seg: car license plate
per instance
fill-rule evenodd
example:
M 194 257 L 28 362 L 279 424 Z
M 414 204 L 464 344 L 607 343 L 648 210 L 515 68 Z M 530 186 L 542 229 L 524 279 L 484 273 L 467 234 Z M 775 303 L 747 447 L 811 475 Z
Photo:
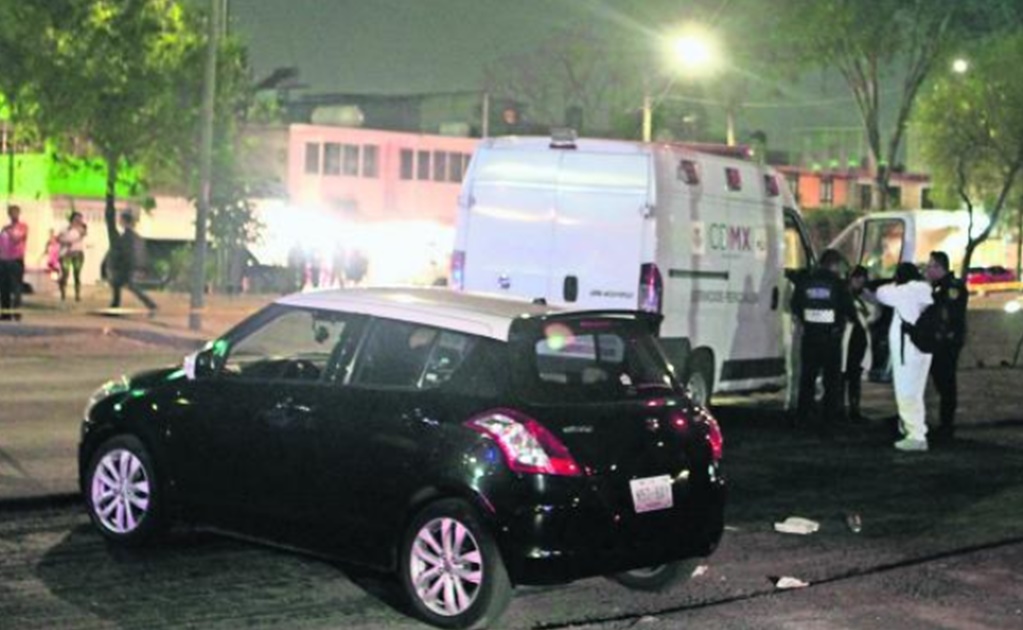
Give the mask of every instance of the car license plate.
M 673 506 L 672 481 L 669 475 L 630 480 L 630 485 L 635 511 L 641 513 L 671 508 Z

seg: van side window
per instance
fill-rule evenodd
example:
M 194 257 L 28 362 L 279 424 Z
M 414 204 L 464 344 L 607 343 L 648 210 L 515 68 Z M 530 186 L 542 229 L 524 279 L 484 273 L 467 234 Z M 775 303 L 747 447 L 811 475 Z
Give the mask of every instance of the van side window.
M 902 254 L 905 238 L 905 226 L 903 220 L 893 219 L 887 220 L 867 220 L 866 225 L 863 252 L 861 264 L 869 270 L 872 278 L 887 278 L 892 276 L 896 267 L 902 258 Z
M 780 193 L 780 188 L 776 175 L 770 174 L 764 174 L 764 181 L 765 191 L 768 197 L 777 197 Z
M 698 168 L 695 161 L 686 159 L 683 159 L 679 162 L 676 175 L 677 179 L 688 185 L 697 185 L 700 181 Z
M 808 269 L 812 257 L 809 244 L 806 239 L 804 233 L 801 229 L 795 214 L 787 209 L 784 216 L 784 236 L 785 244 L 784 249 L 785 255 L 784 268 L 788 271 Z
M 742 185 L 741 174 L 738 168 L 732 167 L 726 167 L 726 182 L 729 191 L 738 191 L 742 189 Z

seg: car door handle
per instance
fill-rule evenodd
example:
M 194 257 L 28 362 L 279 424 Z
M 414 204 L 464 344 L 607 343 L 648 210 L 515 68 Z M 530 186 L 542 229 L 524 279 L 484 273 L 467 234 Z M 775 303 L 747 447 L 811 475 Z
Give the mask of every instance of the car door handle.
M 315 412 L 314 408 L 295 401 L 290 397 L 277 402 L 270 410 L 263 414 L 264 421 L 269 427 L 279 429 L 294 428 L 309 429 L 314 425 Z
M 415 408 L 410 411 L 405 412 L 401 414 L 402 420 L 409 423 L 414 422 L 424 424 L 430 426 L 437 426 L 440 424 L 438 420 L 430 417 L 423 412 L 421 408 Z

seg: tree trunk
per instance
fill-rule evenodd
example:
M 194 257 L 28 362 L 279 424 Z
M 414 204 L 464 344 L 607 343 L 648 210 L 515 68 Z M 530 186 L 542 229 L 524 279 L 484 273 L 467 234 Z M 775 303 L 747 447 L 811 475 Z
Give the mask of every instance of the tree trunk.
M 117 158 L 107 156 L 105 159 L 107 169 L 107 173 L 105 197 L 105 209 L 104 216 L 108 239 L 108 243 L 111 248 L 119 236 L 117 228 L 116 195 L 116 184 L 118 176 L 118 170 Z

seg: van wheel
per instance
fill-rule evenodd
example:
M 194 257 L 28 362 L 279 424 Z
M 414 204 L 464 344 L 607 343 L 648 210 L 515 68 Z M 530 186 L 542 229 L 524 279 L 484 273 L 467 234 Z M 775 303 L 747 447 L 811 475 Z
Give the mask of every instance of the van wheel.
M 512 587 L 497 546 L 489 534 L 479 522 L 471 506 L 460 500 L 450 499 L 436 502 L 426 507 L 413 519 L 406 532 L 399 559 L 400 578 L 413 609 L 423 621 L 442 628 L 484 628 L 501 615 L 511 599 Z
M 694 403 L 703 406 L 709 406 L 713 390 L 713 378 L 714 370 L 712 357 L 706 351 L 698 350 L 693 355 L 691 359 L 689 373 L 686 386 Z
M 635 590 L 653 592 L 662 591 L 681 581 L 687 580 L 699 564 L 699 559 L 689 559 L 620 573 L 608 577 L 610 579 L 630 589 Z

